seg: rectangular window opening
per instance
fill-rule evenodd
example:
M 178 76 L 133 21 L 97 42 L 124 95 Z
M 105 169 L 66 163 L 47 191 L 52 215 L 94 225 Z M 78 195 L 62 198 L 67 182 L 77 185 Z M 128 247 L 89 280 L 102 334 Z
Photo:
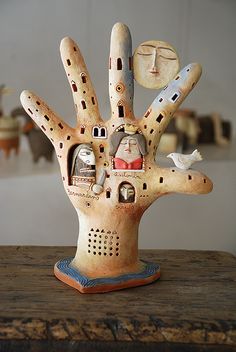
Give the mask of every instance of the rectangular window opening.
M 118 105 L 118 116 L 120 117 L 124 117 L 124 108 L 121 104 L 119 107 Z
M 175 102 L 179 96 L 178 92 L 177 94 L 176 92 L 171 98 L 172 101 Z
M 156 121 L 160 123 L 164 116 L 162 116 L 164 115 L 160 113 L 157 118 Z
M 122 62 L 121 58 L 118 58 L 117 61 L 117 70 L 122 70 Z
M 84 100 L 81 101 L 82 107 L 84 109 L 86 109 L 86 104 Z

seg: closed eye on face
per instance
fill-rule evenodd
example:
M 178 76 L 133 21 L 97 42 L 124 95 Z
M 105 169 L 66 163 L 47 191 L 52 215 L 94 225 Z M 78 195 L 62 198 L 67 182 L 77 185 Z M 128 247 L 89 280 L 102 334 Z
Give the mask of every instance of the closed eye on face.
M 133 139 L 129 139 L 131 140 L 127 140 L 121 141 L 120 145 L 121 144 L 122 145 L 126 145 L 128 143 L 130 145 L 137 145 L 137 141 Z
M 82 156 L 92 155 L 91 154 L 91 152 L 89 151 L 83 151 L 79 154 Z
M 160 57 L 164 59 L 171 60 L 177 60 L 177 58 L 173 58 L 167 57 L 164 56 L 159 54 L 158 56 L 160 59 Z M 145 56 L 150 56 L 154 54 L 152 53 L 137 53 L 138 55 Z

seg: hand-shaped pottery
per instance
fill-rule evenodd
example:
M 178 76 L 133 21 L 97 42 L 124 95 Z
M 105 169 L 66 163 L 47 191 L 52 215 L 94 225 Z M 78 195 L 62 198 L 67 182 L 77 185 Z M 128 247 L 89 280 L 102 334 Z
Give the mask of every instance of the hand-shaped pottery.
M 80 226 L 76 257 L 60 260 L 55 266 L 55 276 L 81 292 L 103 292 L 150 283 L 160 277 L 159 265 L 140 260 L 138 254 L 138 230 L 140 219 L 147 208 L 159 197 L 174 192 L 193 194 L 201 194 L 210 192 L 213 184 L 208 177 L 199 172 L 191 170 L 184 171 L 173 168 L 160 168 L 155 162 L 156 150 L 161 136 L 175 111 L 199 79 L 201 72 L 200 64 L 190 64 L 181 71 L 158 96 L 141 119 L 135 119 L 133 111 L 133 78 L 131 40 L 129 29 L 124 24 L 118 23 L 112 29 L 109 65 L 109 91 L 111 106 L 111 117 L 109 121 L 102 120 L 99 112 L 97 99 L 85 63 L 78 47 L 72 39 L 64 38 L 61 43 L 61 56 L 73 95 L 78 122 L 76 128 L 71 128 L 38 97 L 34 93 L 27 91 L 22 92 L 21 99 L 24 108 L 45 133 L 54 145 L 60 166 L 65 190 L 78 214 Z

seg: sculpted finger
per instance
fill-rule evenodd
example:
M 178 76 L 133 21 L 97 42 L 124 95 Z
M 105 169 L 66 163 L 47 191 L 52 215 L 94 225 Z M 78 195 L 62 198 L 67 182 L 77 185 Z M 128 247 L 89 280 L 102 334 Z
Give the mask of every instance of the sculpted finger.
M 187 66 L 179 72 L 175 78 L 165 87 L 153 102 L 145 114 L 140 123 L 140 127 L 141 127 L 148 142 L 149 146 L 149 151 L 154 152 L 159 143 L 161 136 L 164 132 L 170 121 L 174 113 L 199 80 L 202 70 L 200 65 L 196 63 L 192 63 Z
M 61 119 L 37 96 L 33 93 L 26 90 L 21 93 L 20 99 L 23 107 L 28 114 L 35 122 L 41 129 L 50 140 L 54 144 L 55 148 L 63 149 L 58 144 L 58 142 L 68 138 L 73 132 L 73 129 L 69 126 Z
M 134 119 L 133 110 L 133 82 L 132 59 L 132 45 L 131 36 L 129 30 L 127 26 L 121 23 L 116 23 L 113 27 L 111 35 L 110 51 L 109 66 L 109 92 L 112 114 L 112 119 L 113 119 L 120 124 L 120 119 Z
M 196 194 L 206 194 L 212 191 L 213 187 L 212 181 L 205 175 L 195 170 L 182 170 L 174 168 L 160 168 L 157 173 L 153 179 L 154 191 L 156 193 L 173 193 Z
M 101 120 L 99 112 L 97 98 L 86 66 L 83 57 L 77 44 L 70 38 L 66 36 L 61 42 L 60 49 L 62 61 L 66 72 L 67 76 L 72 92 L 78 119 L 80 123 L 95 123 Z

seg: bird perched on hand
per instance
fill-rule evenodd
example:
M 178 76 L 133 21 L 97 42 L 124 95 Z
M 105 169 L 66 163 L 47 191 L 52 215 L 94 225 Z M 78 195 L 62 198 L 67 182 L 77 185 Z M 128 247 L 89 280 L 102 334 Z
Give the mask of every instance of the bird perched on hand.
M 185 154 L 175 153 L 170 153 L 167 157 L 172 159 L 175 165 L 179 168 L 185 170 L 189 169 L 194 162 L 203 160 L 202 159 L 202 157 L 199 151 L 196 148 L 191 154 L 183 155 Z

